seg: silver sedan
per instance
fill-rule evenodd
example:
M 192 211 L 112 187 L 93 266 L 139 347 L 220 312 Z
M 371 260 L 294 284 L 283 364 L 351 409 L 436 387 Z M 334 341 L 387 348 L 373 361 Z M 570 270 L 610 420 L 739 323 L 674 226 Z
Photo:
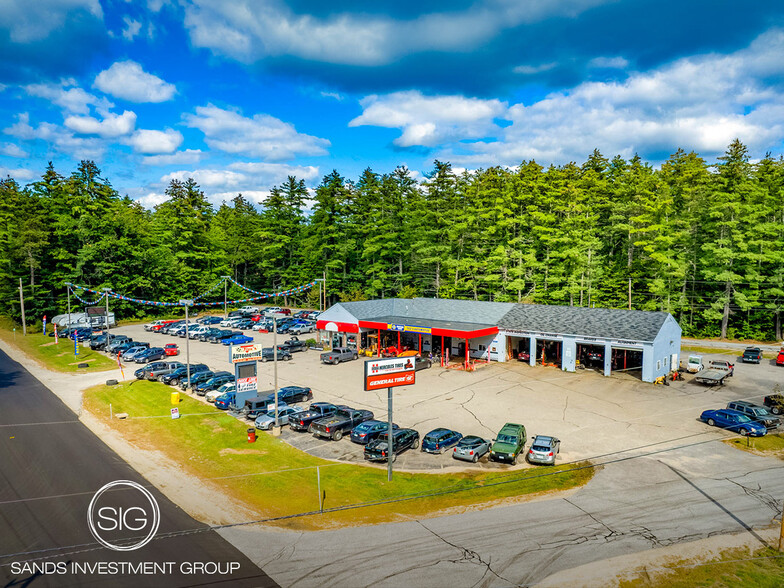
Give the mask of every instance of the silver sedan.
M 459 460 L 470 461 L 475 463 L 483 456 L 490 451 L 491 441 L 475 436 L 468 435 L 462 438 L 453 449 L 452 457 Z
M 255 421 L 255 428 L 263 430 L 270 430 L 274 426 L 275 420 L 275 412 L 273 407 L 273 409 L 257 417 Z M 280 408 L 278 414 L 278 421 L 281 426 L 289 424 L 289 420 L 296 417 L 299 413 L 304 412 L 303 408 L 291 406 L 293 407 Z
M 550 436 L 536 435 L 528 452 L 526 458 L 529 463 L 533 463 L 549 465 L 555 465 L 556 457 L 560 450 L 560 440 Z

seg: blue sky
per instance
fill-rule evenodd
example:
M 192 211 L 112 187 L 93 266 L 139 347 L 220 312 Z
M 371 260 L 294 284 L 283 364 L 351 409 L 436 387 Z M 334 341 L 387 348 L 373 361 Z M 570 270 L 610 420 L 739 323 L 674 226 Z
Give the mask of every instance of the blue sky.
M 656 164 L 680 147 L 714 160 L 736 136 L 748 145 L 754 158 L 784 152 L 784 3 L 779 0 L 748 3 L 725 0 L 490 0 L 440 2 L 399 0 L 395 2 L 211 0 L 0 0 L 0 173 L 24 183 L 38 179 L 50 159 L 60 173 L 69 174 L 82 158 L 95 160 L 116 189 L 150 207 L 161 201 L 170 179 L 194 177 L 215 204 L 242 192 L 256 202 L 292 174 L 314 186 L 333 169 L 354 180 L 367 167 L 383 173 L 405 164 L 417 178 L 432 169 L 434 159 L 450 161 L 456 169 L 514 165 L 531 158 L 544 165 L 583 161 L 595 147 L 607 157 L 636 154 Z

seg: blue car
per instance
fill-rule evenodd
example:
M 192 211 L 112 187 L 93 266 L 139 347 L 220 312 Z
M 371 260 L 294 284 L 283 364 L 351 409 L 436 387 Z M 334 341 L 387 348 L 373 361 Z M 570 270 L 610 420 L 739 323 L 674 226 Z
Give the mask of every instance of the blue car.
M 388 428 L 388 422 L 384 422 L 376 420 L 369 420 L 361 423 L 352 429 L 350 437 L 351 441 L 359 444 L 366 445 L 371 441 L 375 439 L 381 434 L 386 432 Z M 399 428 L 397 424 L 393 423 L 393 431 Z
M 744 436 L 762 436 L 766 434 L 767 430 L 765 425 L 753 420 L 741 412 L 731 409 L 721 409 L 717 410 L 706 410 L 701 415 L 699 419 L 711 426 L 717 426 L 740 434 Z
M 159 347 L 154 348 L 150 348 L 145 351 L 138 354 L 134 358 L 135 363 L 150 363 L 151 361 L 155 361 L 163 359 L 166 357 L 165 350 Z
M 251 343 L 255 340 L 251 337 L 246 335 L 236 335 L 232 337 L 225 339 L 221 341 L 224 346 L 237 345 Z
M 421 447 L 421 451 L 431 453 L 443 453 L 448 449 L 457 445 L 464 436 L 458 432 L 443 428 L 439 428 L 429 432 L 422 438 Z

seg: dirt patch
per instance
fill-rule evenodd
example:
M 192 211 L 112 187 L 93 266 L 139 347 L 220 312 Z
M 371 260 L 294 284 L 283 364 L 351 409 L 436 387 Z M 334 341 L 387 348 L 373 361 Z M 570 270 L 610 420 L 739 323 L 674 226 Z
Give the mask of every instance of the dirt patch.
M 52 342 L 50 342 L 39 345 L 39 347 L 48 347 L 56 344 L 55 343 L 53 340 Z
M 89 363 L 95 361 L 94 359 L 84 359 L 86 360 L 76 361 L 78 362 L 73 362 L 67 365 L 77 365 L 83 363 Z

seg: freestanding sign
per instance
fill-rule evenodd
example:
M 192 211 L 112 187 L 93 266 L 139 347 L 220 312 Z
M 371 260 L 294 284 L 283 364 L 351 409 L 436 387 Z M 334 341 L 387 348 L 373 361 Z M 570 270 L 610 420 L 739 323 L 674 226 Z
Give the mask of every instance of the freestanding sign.
M 259 344 L 246 344 L 244 345 L 235 345 L 229 347 L 229 361 L 234 364 L 242 362 L 261 360 L 262 354 L 263 346 Z
M 236 381 L 235 393 L 234 410 L 240 410 L 244 404 L 245 400 L 255 397 L 258 393 L 257 363 L 254 359 L 247 361 L 237 361 L 234 363 L 235 369 L 235 383 Z
M 393 462 L 395 457 L 394 448 L 393 413 L 393 388 L 399 386 L 415 385 L 415 358 L 410 356 L 393 358 L 373 359 L 366 360 L 364 366 L 365 391 L 372 391 L 387 388 L 388 400 L 387 459 L 388 481 L 392 481 Z
M 403 357 L 376 359 L 370 359 L 365 361 L 365 391 L 371 391 L 381 389 L 415 384 L 415 357 Z

